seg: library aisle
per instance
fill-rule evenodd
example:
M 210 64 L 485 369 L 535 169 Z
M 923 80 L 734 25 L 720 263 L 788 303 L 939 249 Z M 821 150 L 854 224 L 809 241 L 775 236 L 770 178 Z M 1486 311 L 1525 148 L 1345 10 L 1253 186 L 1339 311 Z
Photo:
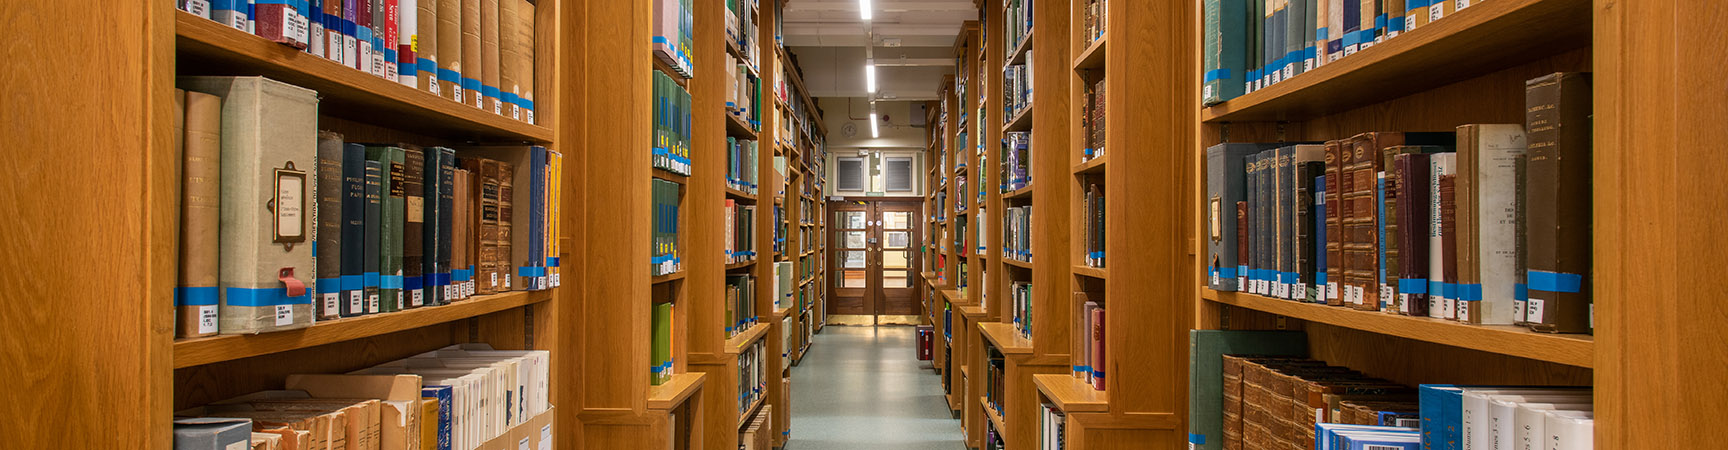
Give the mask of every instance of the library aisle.
M 836 326 L 813 338 L 817 344 L 799 365 L 793 368 L 792 417 L 792 433 L 785 450 L 840 450 L 889 448 L 911 450 L 938 449 L 965 449 L 964 438 L 958 423 L 944 406 L 943 389 L 938 378 L 926 375 L 927 363 L 915 359 L 914 327 L 858 327 Z

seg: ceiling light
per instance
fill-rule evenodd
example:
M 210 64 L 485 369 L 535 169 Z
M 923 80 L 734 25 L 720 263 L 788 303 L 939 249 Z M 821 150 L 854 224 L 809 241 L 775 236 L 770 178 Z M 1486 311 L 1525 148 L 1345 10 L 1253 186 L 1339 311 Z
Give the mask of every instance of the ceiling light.
M 876 68 L 873 61 L 867 61 L 865 69 L 866 73 L 867 91 L 872 94 L 877 93 L 876 72 Z
M 868 21 L 872 20 L 871 0 L 859 0 L 860 8 L 861 20 Z
M 879 138 L 878 114 L 874 113 L 870 113 L 870 117 L 872 136 L 872 138 Z

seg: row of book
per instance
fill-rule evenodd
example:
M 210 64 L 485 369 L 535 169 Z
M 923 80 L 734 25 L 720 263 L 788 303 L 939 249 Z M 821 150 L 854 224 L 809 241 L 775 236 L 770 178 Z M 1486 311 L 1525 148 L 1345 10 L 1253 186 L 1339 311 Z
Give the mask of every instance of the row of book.
M 1096 390 L 1102 391 L 1106 389 L 1105 380 L 1106 353 L 1104 340 L 1106 328 L 1105 315 L 1105 305 L 1099 302 L 1103 297 L 1103 292 L 1075 292 L 1076 315 L 1074 319 L 1079 328 L 1075 330 L 1078 348 L 1073 351 L 1075 361 L 1072 365 L 1072 374 L 1077 378 L 1089 384 Z
M 689 91 L 664 72 L 655 70 L 653 87 L 654 113 L 652 159 L 653 167 L 686 176 L 690 175 L 690 151 L 692 144 L 694 131 L 691 110 L 693 99 Z
M 1313 69 L 1329 64 L 1412 30 L 1453 15 L 1482 0 L 1332 0 L 1205 0 L 1203 4 L 1203 103 L 1210 106 L 1292 78 Z
M 772 439 L 773 434 L 771 429 L 772 423 L 772 411 L 773 405 L 763 405 L 761 410 L 740 433 L 738 450 L 773 450 Z
M 183 156 L 179 279 L 174 298 L 178 337 L 255 333 L 302 328 L 311 322 L 445 304 L 478 294 L 545 289 L 559 285 L 556 233 L 561 154 L 539 146 L 454 148 L 345 142 L 340 134 L 318 131 L 317 92 L 259 77 L 180 77 L 177 101 L 177 143 Z
M 1021 45 L 1025 40 L 1031 38 L 1030 34 L 1033 28 L 1034 18 L 1033 0 L 1005 0 L 1003 4 L 1004 20 L 1004 48 L 1011 51 Z
M 1107 101 L 1105 77 L 1101 76 L 1096 81 L 1087 85 L 1083 93 L 1082 114 L 1080 118 L 1083 134 L 1082 138 L 1086 145 L 1082 153 L 1082 162 L 1105 156 L 1106 150 L 1106 107 Z
M 177 0 L 180 9 L 376 76 L 522 121 L 534 122 L 535 4 L 529 0 Z
M 1034 70 L 1034 51 L 1027 49 L 1024 63 L 1011 65 L 1003 69 L 1003 104 L 1005 121 L 1012 121 L 1031 108 L 1033 100 Z
M 346 374 L 288 376 L 282 390 L 263 391 L 175 412 L 174 437 L 176 449 L 219 450 L 246 448 L 260 450 L 469 450 L 494 446 L 501 438 L 551 448 L 550 359 L 547 351 L 499 351 L 485 344 L 461 344 Z
M 795 279 L 796 275 L 792 261 L 778 261 L 773 263 L 772 274 L 775 279 L 775 289 L 773 296 L 775 309 L 784 309 L 792 307 L 795 300 L 794 295 L 794 289 L 797 283 Z
M 658 300 L 651 306 L 650 342 L 651 346 L 650 375 L 650 384 L 656 386 L 661 385 L 671 380 L 676 371 L 675 360 L 676 351 L 673 332 L 676 318 L 676 306 L 671 300 Z
M 760 48 L 756 43 L 759 35 L 757 19 L 759 12 L 759 0 L 726 0 L 727 10 L 725 28 L 729 41 L 735 43 L 738 48 L 742 50 L 744 62 L 755 68 L 760 60 Z
M 1013 206 L 1005 208 L 1003 232 L 1003 253 L 1005 258 L 1028 263 L 1032 262 L 1033 252 L 1031 235 L 1033 231 L 1031 227 L 1033 210 L 1032 206 Z
M 747 274 L 740 275 L 727 275 L 724 286 L 726 303 L 725 320 L 726 337 L 730 338 L 741 334 L 758 324 L 761 318 L 755 305 L 756 291 L 756 278 Z
M 1105 219 L 1106 211 L 1105 194 L 1100 179 L 1092 177 L 1086 179 L 1085 193 L 1082 202 L 1082 211 L 1081 221 L 1085 252 L 1083 261 L 1086 266 L 1101 268 L 1106 267 L 1106 228 Z
M 1003 182 L 1001 188 L 1001 192 L 1009 192 L 1021 189 L 1030 185 L 1032 181 L 1030 145 L 1032 136 L 1030 132 L 1010 132 L 1005 134 L 1002 144 L 1002 154 L 1001 169 Z
M 693 0 L 654 0 L 652 20 L 653 29 L 652 48 L 655 56 L 665 63 L 685 79 L 693 78 L 694 74 L 693 56 L 694 52 Z
M 976 214 L 978 218 L 974 239 L 976 253 L 981 256 L 986 254 L 987 248 L 986 242 L 987 230 L 987 224 L 990 223 L 988 217 L 988 209 L 980 207 Z
M 756 232 L 754 226 L 755 222 L 756 206 L 741 204 L 732 199 L 725 199 L 725 252 L 727 264 L 732 264 L 755 260 L 757 256 L 755 249 Z
M 727 145 L 728 165 L 726 178 L 728 187 L 749 194 L 757 194 L 759 190 L 759 142 L 755 140 L 727 137 Z
M 1517 448 L 1568 450 L 1593 448 L 1592 391 L 1586 387 L 1424 385 L 1413 387 L 1366 376 L 1350 369 L 1306 358 L 1306 333 L 1298 331 L 1245 331 L 1191 330 L 1190 444 L 1197 450 L 1257 448 L 1270 449 L 1359 449 L 1381 444 L 1386 449 L 1460 449 L 1479 450 Z
M 1064 450 L 1066 446 L 1066 414 L 1056 405 L 1049 403 L 1042 403 L 1040 407 L 1039 450 Z
M 1212 228 L 1210 286 L 1217 290 L 1239 290 L 1280 298 L 1481 324 L 1524 324 L 1539 332 L 1584 333 L 1593 329 L 1589 276 L 1591 269 L 1591 197 L 1590 86 L 1588 74 L 1558 73 L 1528 81 L 1525 124 L 1464 124 L 1454 132 L 1377 132 L 1315 144 L 1222 144 L 1208 150 Z
M 1033 305 L 1033 284 L 1028 281 L 1010 281 L 1006 294 L 1009 302 L 1007 306 L 1011 316 L 1011 322 L 1016 331 L 1022 336 L 1030 339 L 1033 333 L 1034 310 Z
M 761 105 L 764 105 L 760 78 L 756 74 L 754 65 L 739 60 L 730 54 L 726 54 L 728 88 L 726 94 L 726 107 L 728 113 L 748 124 L 752 130 L 759 130 L 761 126 Z
M 751 407 L 764 400 L 767 377 L 774 375 L 767 372 L 767 353 L 766 340 L 758 340 L 738 355 L 738 387 L 737 407 L 739 415 L 748 414 Z
M 658 178 L 652 178 L 651 183 L 652 231 L 651 246 L 651 276 L 669 275 L 681 271 L 681 243 L 682 237 L 680 224 L 681 210 L 681 185 L 675 182 Z
M 1085 42 L 1091 43 L 1103 38 L 1107 30 L 1108 8 L 1108 0 L 1086 0 L 1084 14 L 1084 34 Z

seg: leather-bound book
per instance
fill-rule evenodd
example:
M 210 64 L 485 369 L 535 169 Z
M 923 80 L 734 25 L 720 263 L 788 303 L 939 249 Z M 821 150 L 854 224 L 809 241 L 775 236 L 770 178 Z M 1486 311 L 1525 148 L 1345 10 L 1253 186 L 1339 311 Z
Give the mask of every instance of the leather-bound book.
M 1286 244 L 1283 249 L 1287 263 L 1287 298 L 1299 301 L 1309 301 L 1309 289 L 1313 286 L 1312 263 L 1314 229 L 1310 214 L 1312 214 L 1313 202 L 1310 191 L 1313 177 L 1323 169 L 1324 146 L 1319 144 L 1299 144 L 1291 147 L 1291 160 L 1288 167 L 1280 174 L 1280 197 L 1284 199 L 1287 211 L 1280 219 L 1288 221 L 1282 226 L 1288 228 Z
M 315 317 L 319 320 L 329 320 L 341 317 L 342 291 L 341 287 L 342 229 L 344 223 L 343 206 L 345 194 L 343 164 L 344 158 L 344 144 L 342 134 L 321 130 L 318 135 L 317 206 L 313 212 L 317 225 L 317 271 L 315 307 Z
M 492 294 L 503 290 L 503 280 L 499 279 L 497 255 L 498 254 L 500 209 L 499 200 L 500 188 L 499 181 L 500 170 L 498 161 L 470 156 L 468 151 L 460 151 L 464 156 L 463 165 L 475 175 L 474 211 L 475 215 L 471 223 L 473 236 L 471 258 L 475 268 L 476 294 L 483 295 Z
M 1344 172 L 1348 178 L 1342 200 L 1348 210 L 1341 225 L 1344 235 L 1344 269 L 1351 296 L 1350 303 L 1360 310 L 1381 310 L 1379 282 L 1379 235 L 1377 193 L 1379 186 L 1379 173 L 1384 170 L 1381 149 L 1401 145 L 1431 145 L 1449 147 L 1455 146 L 1455 134 L 1450 132 L 1372 132 L 1356 135 L 1350 139 L 1349 157 Z
M 379 263 L 380 283 L 378 312 L 392 312 L 401 310 L 406 303 L 404 290 L 405 282 L 403 262 L 406 192 L 405 152 L 402 148 L 390 146 L 367 146 L 368 160 L 380 162 L 381 193 L 380 198 L 381 208 L 379 229 Z
M 1271 203 L 1274 209 L 1272 217 L 1273 247 L 1274 258 L 1273 263 L 1274 297 L 1285 299 L 1292 298 L 1292 288 L 1295 282 L 1294 277 L 1295 262 L 1294 257 L 1295 206 L 1292 194 L 1294 190 L 1295 146 L 1283 146 L 1276 150 L 1272 176 Z
M 451 279 L 453 300 L 465 299 L 472 293 L 474 276 L 472 251 L 471 253 L 473 204 L 472 187 L 472 172 L 464 168 L 457 168 L 454 172 L 452 217 L 451 226 Z
M 498 161 L 497 233 L 489 236 L 483 228 L 481 235 L 482 245 L 496 245 L 495 258 L 499 279 L 495 289 L 502 291 L 539 289 L 545 278 L 544 235 L 544 195 L 546 171 L 546 148 L 538 146 L 490 146 L 486 147 L 461 147 L 456 150 L 464 155 Z M 487 257 L 483 248 L 482 259 Z
M 1526 181 L 1527 247 L 1529 252 L 1527 320 L 1535 331 L 1549 333 L 1586 333 L 1592 330 L 1592 305 L 1590 272 L 1592 267 L 1592 205 L 1591 80 L 1588 73 L 1556 73 L 1528 81 L 1526 85 L 1526 127 L 1529 143 Z
M 1444 151 L 1444 147 L 1432 146 L 1393 146 L 1382 149 L 1381 154 L 1386 171 L 1383 181 L 1385 215 L 1383 217 L 1385 231 L 1383 244 L 1384 262 L 1387 268 L 1385 278 L 1391 295 L 1385 302 L 1385 312 L 1407 314 L 1409 309 L 1404 303 L 1411 293 L 1426 296 L 1425 279 L 1419 281 L 1424 287 L 1420 292 L 1412 292 L 1410 288 L 1416 285 L 1407 286 L 1401 280 L 1406 277 L 1402 257 L 1406 245 L 1401 237 L 1407 220 L 1401 213 L 1403 207 L 1408 205 L 1402 201 L 1406 194 L 1404 173 L 1395 164 L 1395 159 L 1398 155 L 1416 153 L 1433 153 Z M 1416 185 L 1426 187 L 1427 183 L 1424 175 L 1417 178 Z M 1426 208 L 1425 199 L 1413 204 L 1420 208 Z M 1426 165 L 1425 158 L 1420 164 Z
M 425 176 L 427 163 L 424 150 L 416 146 L 399 144 L 404 156 L 403 187 L 403 234 L 402 238 L 403 256 L 402 263 L 404 308 L 413 308 L 424 306 L 427 301 L 425 270 L 425 246 L 426 212 L 430 210 L 427 204 Z
M 310 324 L 314 315 L 311 291 L 317 268 L 313 250 L 316 224 L 310 215 L 315 203 L 316 182 L 312 174 L 317 164 L 317 92 L 260 77 L 182 77 L 179 82 L 184 89 L 222 96 L 221 145 L 221 195 L 219 328 L 222 334 L 247 334 L 301 328 Z
M 1428 184 L 1430 155 L 1420 152 L 1407 152 L 1394 156 L 1394 172 L 1400 181 L 1396 183 L 1398 200 L 1396 207 L 1397 234 L 1391 234 L 1397 237 L 1397 258 L 1389 257 L 1389 261 L 1396 260 L 1399 276 L 1397 303 L 1401 314 L 1415 316 L 1427 316 L 1429 308 L 1428 295 L 1429 260 L 1429 197 Z
M 1457 294 L 1458 274 L 1457 242 L 1458 234 L 1456 215 L 1456 174 L 1448 173 L 1440 176 L 1437 183 L 1440 208 L 1439 224 L 1442 238 L 1441 255 L 1442 266 L 1439 270 L 1443 287 L 1442 294 L 1444 298 L 1445 318 L 1453 320 L 1466 320 L 1468 315 L 1468 307 L 1465 302 L 1460 302 Z M 1456 154 L 1447 154 L 1442 157 L 1449 158 Z M 1449 165 L 1456 162 L 1449 160 Z
M 1341 199 L 1345 150 L 1348 140 L 1333 140 L 1325 143 L 1326 201 L 1327 208 L 1325 221 L 1327 238 L 1326 247 L 1326 264 L 1324 268 L 1326 275 L 1325 303 L 1332 306 L 1345 306 L 1339 287 L 1343 279 L 1342 265 L 1342 253 L 1344 236 L 1342 232 L 1342 218 L 1349 208 Z
M 219 230 L 221 210 L 222 97 L 198 92 L 184 92 L 182 172 L 179 239 L 180 243 L 178 282 L 176 291 L 177 337 L 193 337 L 213 335 L 218 332 L 219 264 Z
M 368 173 L 369 168 L 365 156 L 365 145 L 345 142 L 343 153 L 343 221 L 341 243 L 342 296 L 339 313 L 343 318 L 365 314 L 368 296 L 367 256 L 368 250 L 368 194 L 377 192 L 368 190 L 369 181 L 376 182 L 377 172 Z M 376 287 L 376 276 L 374 272 L 370 286 Z

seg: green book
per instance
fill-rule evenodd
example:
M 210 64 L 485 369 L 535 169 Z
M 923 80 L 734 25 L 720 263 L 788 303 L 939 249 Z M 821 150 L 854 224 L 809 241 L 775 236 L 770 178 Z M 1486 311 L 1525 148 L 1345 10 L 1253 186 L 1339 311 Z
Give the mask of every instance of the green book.
M 1189 448 L 1195 450 L 1223 450 L 1224 407 L 1223 394 L 1223 355 L 1288 356 L 1307 356 L 1306 333 L 1298 331 L 1242 331 L 1220 330 L 1190 330 L 1190 415 Z
M 367 146 L 367 160 L 380 162 L 381 200 L 382 210 L 378 227 L 379 233 L 378 247 L 380 280 L 379 304 L 377 312 L 392 312 L 402 310 L 404 305 L 403 290 L 404 279 L 403 266 L 403 255 L 405 208 L 406 199 L 405 190 L 406 181 L 405 152 L 402 148 L 387 146 Z
M 650 372 L 651 376 L 650 381 L 652 385 L 662 385 L 671 378 L 672 358 L 671 350 L 673 311 L 673 304 L 669 302 L 653 304 Z

